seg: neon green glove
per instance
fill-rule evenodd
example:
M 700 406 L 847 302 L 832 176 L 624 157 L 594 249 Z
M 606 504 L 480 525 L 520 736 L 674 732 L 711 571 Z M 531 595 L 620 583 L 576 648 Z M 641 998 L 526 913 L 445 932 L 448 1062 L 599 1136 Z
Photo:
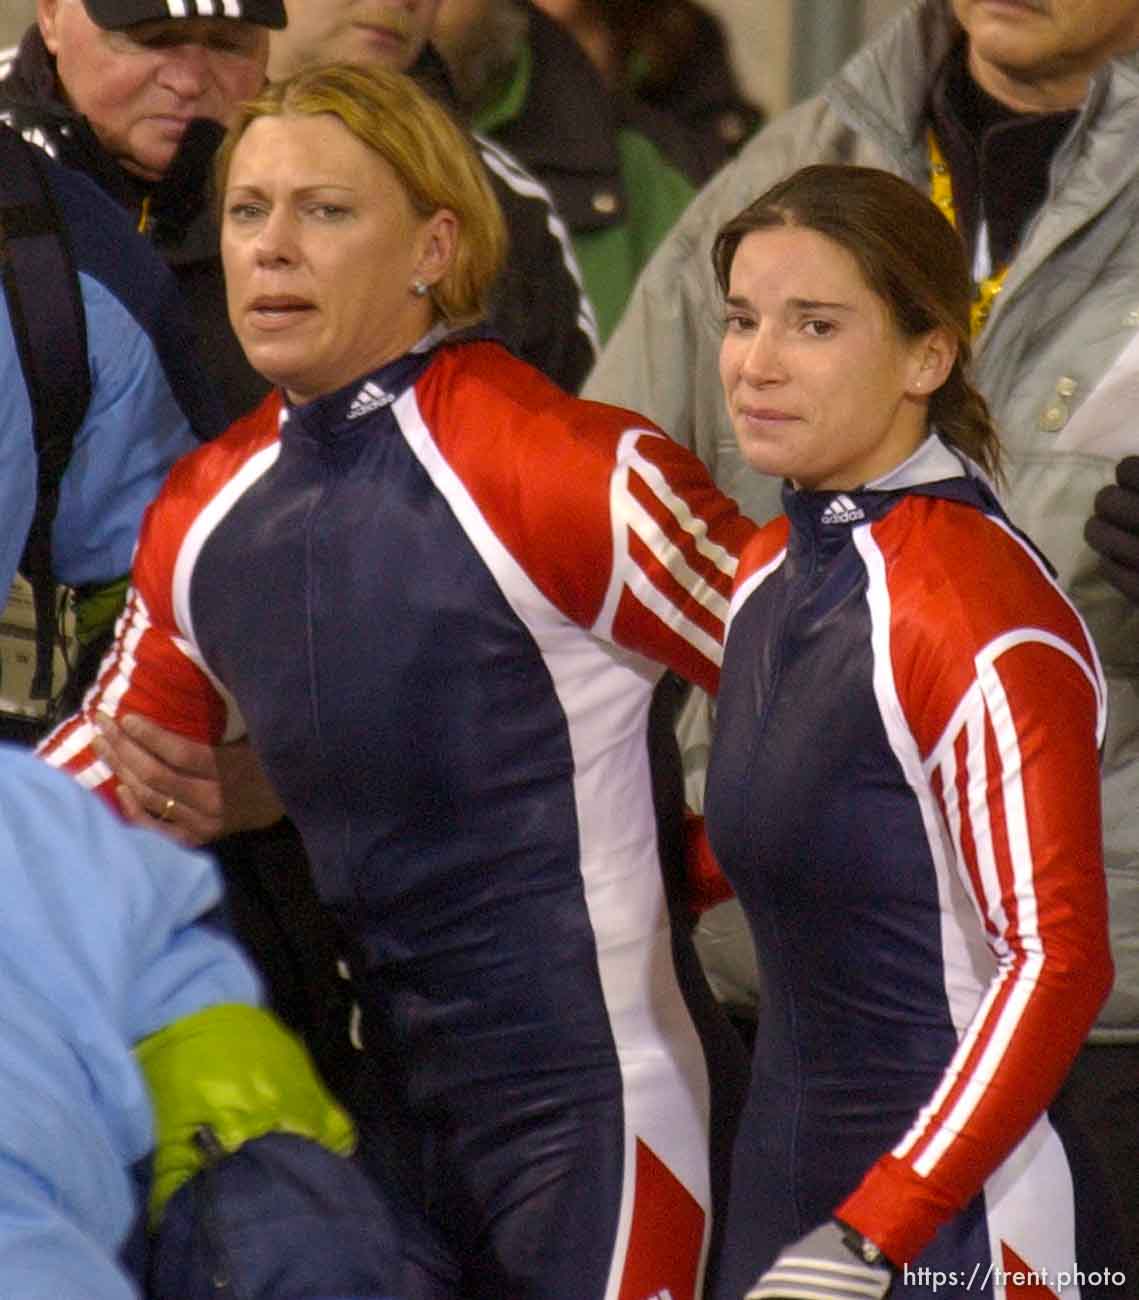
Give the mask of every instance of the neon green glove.
M 103 634 L 111 630 L 124 606 L 129 584 L 129 574 L 106 584 L 88 586 L 76 591 L 74 603 L 76 637 L 81 645 L 87 645 Z
M 269 1012 L 249 1005 L 225 1004 L 200 1011 L 177 1021 L 136 1044 L 135 1053 L 148 1084 L 155 1113 L 156 1139 L 149 1209 L 151 1227 L 156 1227 L 172 1194 L 208 1162 L 194 1136 L 200 1128 L 209 1127 L 224 1152 L 232 1153 L 248 1141 L 278 1130 L 313 1139 L 337 1154 L 348 1155 L 356 1144 L 352 1121 L 324 1086 L 303 1044 Z

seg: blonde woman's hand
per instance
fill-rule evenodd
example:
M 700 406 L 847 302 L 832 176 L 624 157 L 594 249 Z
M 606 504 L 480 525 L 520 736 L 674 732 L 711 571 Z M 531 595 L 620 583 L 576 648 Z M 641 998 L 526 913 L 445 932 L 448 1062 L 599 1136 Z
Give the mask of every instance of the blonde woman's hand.
M 119 782 L 116 792 L 124 816 L 131 822 L 158 830 L 186 846 L 200 846 L 233 832 L 270 826 L 284 814 L 282 807 L 248 741 L 212 746 L 187 738 L 135 713 L 115 720 L 101 713 L 97 719 L 99 734 L 93 746 L 101 759 L 113 770 Z

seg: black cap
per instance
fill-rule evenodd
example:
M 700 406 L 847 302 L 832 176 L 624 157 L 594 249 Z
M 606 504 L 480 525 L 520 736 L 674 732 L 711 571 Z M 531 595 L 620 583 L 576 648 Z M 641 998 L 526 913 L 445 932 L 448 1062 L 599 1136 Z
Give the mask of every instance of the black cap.
M 283 0 L 84 0 L 86 10 L 95 24 L 107 29 L 123 29 L 143 22 L 156 20 L 217 18 L 235 20 L 277 29 L 285 27 L 287 19 Z

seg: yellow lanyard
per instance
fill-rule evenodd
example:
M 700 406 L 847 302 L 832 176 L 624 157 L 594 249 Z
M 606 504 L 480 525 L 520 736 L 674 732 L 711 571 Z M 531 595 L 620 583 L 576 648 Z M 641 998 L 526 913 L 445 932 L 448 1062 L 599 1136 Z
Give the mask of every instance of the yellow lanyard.
M 950 173 L 934 134 L 931 129 L 927 134 L 930 169 L 930 195 L 932 200 L 956 229 L 957 225 Z M 975 286 L 974 299 L 971 309 L 971 335 L 976 338 L 989 316 L 993 299 L 1001 291 L 1008 269 L 1007 265 L 996 270 Z
M 151 195 L 147 194 L 143 200 L 139 216 L 137 228 L 138 232 L 145 235 L 149 233 L 150 221 L 150 217 Z

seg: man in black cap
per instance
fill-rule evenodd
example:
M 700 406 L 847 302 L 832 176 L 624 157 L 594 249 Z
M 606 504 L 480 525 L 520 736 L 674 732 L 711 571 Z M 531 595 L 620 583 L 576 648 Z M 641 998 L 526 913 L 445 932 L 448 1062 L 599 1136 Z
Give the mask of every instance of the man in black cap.
M 216 233 L 207 195 L 211 158 L 234 106 L 258 92 L 265 75 L 269 28 L 283 28 L 287 18 L 282 0 L 37 0 L 37 23 L 26 32 L 8 76 L 0 84 L 0 115 L 67 166 L 88 174 L 134 217 L 172 267 L 189 306 L 208 370 L 232 419 L 248 411 L 264 392 L 263 383 L 252 374 L 229 329 Z

